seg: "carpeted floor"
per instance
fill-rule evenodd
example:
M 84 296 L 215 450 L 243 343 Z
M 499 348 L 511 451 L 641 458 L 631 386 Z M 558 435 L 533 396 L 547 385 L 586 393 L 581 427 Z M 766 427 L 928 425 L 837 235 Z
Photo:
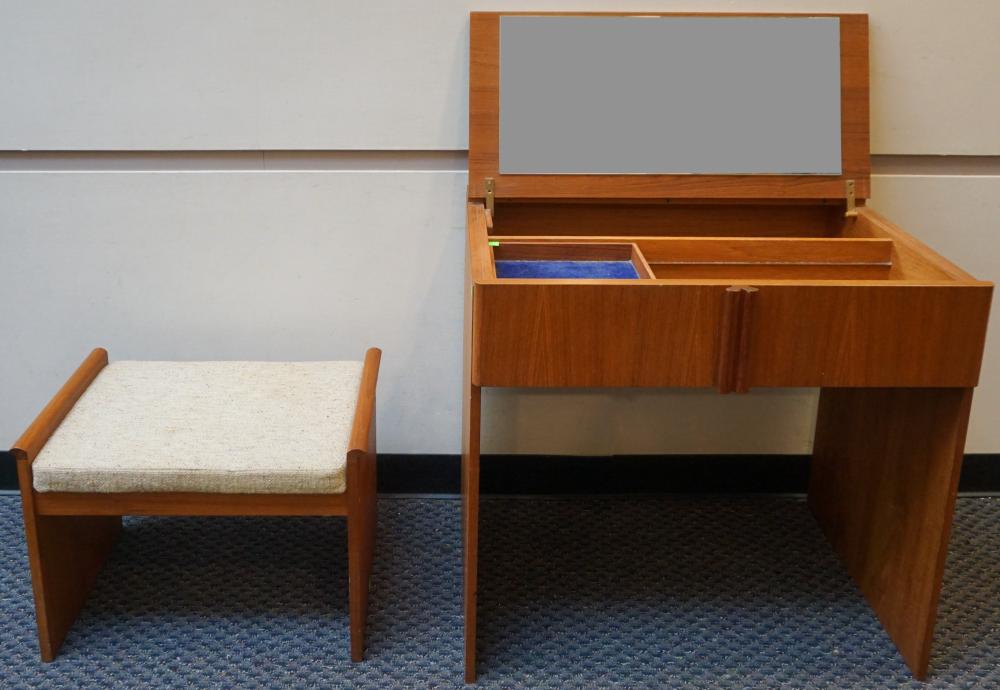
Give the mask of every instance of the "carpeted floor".
M 804 503 L 791 498 L 493 498 L 484 500 L 480 600 L 480 686 L 510 688 L 719 688 L 984 688 L 1000 686 L 1000 499 L 960 499 L 948 565 L 929 685 L 912 681 L 901 659 L 819 533 Z M 80 688 L 219 687 L 461 687 L 460 504 L 457 500 L 385 498 L 381 502 L 367 662 L 348 662 L 344 522 L 337 519 L 128 518 L 122 539 L 56 662 L 39 663 L 18 497 L 0 497 L 0 685 L 7 687 Z

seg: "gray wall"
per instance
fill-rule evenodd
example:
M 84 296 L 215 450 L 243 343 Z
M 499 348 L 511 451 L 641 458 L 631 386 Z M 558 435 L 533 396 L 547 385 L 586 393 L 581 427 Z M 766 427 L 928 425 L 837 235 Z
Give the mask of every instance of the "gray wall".
M 409 2 L 385 0 L 279 3 L 264 0 L 72 1 L 6 0 L 0 8 L 0 261 L 0 315 L 6 328 L 0 355 L 0 447 L 9 445 L 91 346 L 104 344 L 115 358 L 356 358 L 369 343 L 386 349 L 379 424 L 383 451 L 458 453 L 467 86 L 467 12 L 471 9 L 609 9 L 608 2 Z M 614 3 L 614 9 L 762 11 L 868 11 L 872 22 L 873 205 L 984 279 L 995 279 L 1000 265 L 1000 92 L 992 88 L 1000 58 L 1000 5 L 986 0 L 941 4 L 926 1 L 728 2 L 658 2 Z M 486 451 L 545 453 L 808 452 L 816 400 L 813 390 L 781 390 L 721 397 L 707 391 L 502 391 L 486 395 Z M 970 431 L 969 451 L 1000 452 L 1000 345 L 991 337 Z

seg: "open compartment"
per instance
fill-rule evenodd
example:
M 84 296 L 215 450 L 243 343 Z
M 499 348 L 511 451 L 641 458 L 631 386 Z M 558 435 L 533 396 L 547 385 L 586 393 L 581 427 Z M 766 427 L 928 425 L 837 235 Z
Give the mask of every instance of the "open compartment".
M 497 278 L 554 279 L 622 279 L 631 280 L 654 278 L 654 274 L 638 247 L 633 243 L 586 243 L 501 241 L 492 243 L 494 265 Z
M 618 204 L 616 213 L 608 213 L 609 205 L 549 202 L 536 204 L 498 203 L 481 241 L 494 243 L 494 259 L 523 258 L 564 258 L 611 257 L 612 250 L 625 261 L 626 247 L 632 246 L 647 274 L 637 269 L 637 278 L 680 280 L 729 280 L 743 283 L 762 280 L 923 281 L 973 280 L 971 276 L 868 208 L 860 208 L 856 214 L 845 216 L 843 209 L 829 204 L 678 204 L 666 203 Z M 555 247 L 543 256 L 541 246 Z M 498 273 L 496 277 L 526 277 Z

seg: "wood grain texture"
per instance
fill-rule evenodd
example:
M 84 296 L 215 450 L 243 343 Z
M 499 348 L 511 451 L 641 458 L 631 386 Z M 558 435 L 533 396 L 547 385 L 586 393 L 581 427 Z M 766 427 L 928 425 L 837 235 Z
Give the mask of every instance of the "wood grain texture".
M 864 387 L 921 386 L 967 387 L 976 385 L 979 376 L 993 286 L 987 284 L 927 286 L 918 284 L 854 285 L 848 283 L 824 285 L 792 284 L 782 285 L 760 285 L 750 335 L 753 353 L 747 364 L 747 379 L 750 386 Z
M 869 129 L 868 15 L 856 14 L 826 15 L 839 17 L 841 29 L 841 123 L 842 175 L 504 175 L 499 173 L 499 115 L 500 17 L 504 14 L 547 14 L 543 13 L 485 13 L 473 12 L 470 19 L 469 198 L 485 198 L 484 180 L 488 177 L 495 179 L 495 194 L 498 199 L 555 198 L 785 198 L 842 199 L 846 197 L 844 180 L 855 179 L 857 196 L 867 198 L 870 192 Z M 757 14 L 756 16 L 819 16 L 823 15 Z M 637 15 L 641 13 L 604 13 L 618 16 Z
M 361 453 L 375 452 L 374 445 L 370 445 L 373 435 L 371 431 L 375 424 L 375 414 L 376 390 L 380 363 L 382 352 L 377 348 L 369 348 L 366 352 L 363 364 L 362 373 L 352 426 L 348 454 L 354 451 Z
M 370 584 L 374 556 L 377 521 L 377 481 L 375 383 L 377 376 L 380 351 L 372 348 L 366 356 L 360 396 L 369 399 L 364 408 L 367 420 L 361 425 L 367 435 L 361 448 L 353 442 L 347 458 L 347 495 L 350 639 L 351 659 L 356 662 L 362 661 L 364 656 Z
M 948 544 L 972 394 L 971 388 L 947 389 L 824 389 L 821 395 L 810 476 L 809 503 L 819 523 L 916 677 L 922 680 L 927 675 L 934 624 Z
M 347 460 L 347 487 L 346 496 L 348 531 L 349 604 L 351 659 L 359 663 L 364 657 L 370 583 L 374 555 L 377 518 L 377 428 L 376 390 L 382 351 L 377 348 L 369 348 L 365 356 Z
M 107 364 L 108 356 L 104 349 L 99 348 L 92 351 L 42 411 L 12 448 L 18 475 L 41 658 L 46 662 L 54 660 L 73 622 L 81 609 L 98 574 L 120 533 L 121 513 L 98 517 L 59 517 L 40 514 L 36 502 L 38 496 L 33 487 L 32 463 L 49 438 L 90 384 Z
M 887 238 L 799 238 L 719 237 L 659 237 L 606 235 L 566 237 L 492 236 L 491 240 L 500 242 L 505 252 L 513 251 L 510 247 L 545 244 L 560 246 L 589 246 L 572 244 L 577 242 L 596 247 L 616 246 L 625 243 L 635 243 L 649 262 L 661 264 L 673 263 L 753 265 L 764 264 L 881 265 L 888 266 L 891 262 L 894 242 Z M 496 251 L 496 258 L 503 258 L 500 253 Z
M 648 236 L 705 236 L 824 237 L 838 234 L 843 224 L 843 206 L 836 203 L 798 203 L 794 200 L 760 203 L 736 202 L 724 199 L 704 199 L 696 203 L 659 200 L 607 202 L 586 199 L 560 202 L 531 201 L 519 202 L 502 200 L 497 205 L 497 217 L 493 234 L 508 235 L 585 236 L 589 235 Z
M 906 267 L 911 274 L 919 273 L 923 276 L 973 282 L 974 277 L 870 208 L 864 207 L 859 209 L 858 216 L 846 225 L 843 231 L 844 236 L 853 236 L 857 235 L 889 239 L 893 240 L 894 254 L 898 259 L 893 262 Z
M 31 461 L 23 454 L 16 459 L 22 499 L 25 533 L 35 606 L 38 638 L 41 660 L 47 662 L 54 660 L 67 634 L 83 605 L 107 557 L 113 548 L 121 529 L 121 515 L 94 517 L 40 515 L 35 504 L 36 494 L 32 487 Z
M 747 393 L 746 369 L 750 354 L 750 341 L 749 336 L 753 313 L 754 298 L 758 290 L 751 287 L 735 286 L 727 289 L 723 294 L 722 315 L 719 332 L 717 388 L 720 393 Z
M 487 279 L 496 278 L 492 252 L 488 244 L 488 234 L 487 213 L 482 204 L 470 202 L 467 206 L 467 245 L 466 249 L 467 273 L 472 275 L 479 279 Z
M 650 265 L 642 252 L 636 244 L 632 243 L 630 245 L 630 259 L 636 268 L 639 279 L 655 279 L 655 275 Z
M 619 261 L 632 260 L 632 244 L 617 242 L 583 243 L 561 242 L 539 242 L 517 241 L 515 242 L 500 242 L 499 246 L 493 247 L 494 260 L 574 260 Z
M 91 383 L 108 363 L 108 352 L 102 348 L 95 348 L 51 400 L 17 441 L 11 450 L 17 460 L 33 461 L 49 438 Z
M 479 288 L 476 283 L 476 277 L 494 277 L 491 257 L 488 267 L 483 265 L 483 249 L 486 245 L 486 229 L 481 213 L 469 204 L 469 221 L 465 268 L 463 361 L 462 404 L 462 462 L 461 469 L 463 560 L 464 678 L 467 683 L 475 682 L 477 674 L 476 668 L 479 499 L 481 388 L 472 382 L 478 377 L 476 366 L 479 356 L 477 347 L 480 318 L 478 306 Z
M 567 281 L 551 284 L 536 280 L 536 284 L 477 284 L 478 307 L 474 385 L 539 387 L 652 386 L 706 387 L 715 385 L 717 369 L 717 338 L 724 285 L 654 285 L 632 281 Z
M 707 280 L 722 280 L 734 283 L 743 283 L 759 281 L 793 280 L 805 282 L 823 280 L 849 281 L 854 280 L 888 280 L 892 278 L 892 265 L 864 264 L 843 265 L 801 264 L 766 264 L 688 263 L 653 263 L 651 267 L 655 279 L 696 281 Z
M 470 384 L 463 393 L 463 446 L 461 476 L 462 498 L 463 558 L 464 671 L 465 682 L 471 683 L 476 681 L 478 576 L 480 476 L 481 387 Z

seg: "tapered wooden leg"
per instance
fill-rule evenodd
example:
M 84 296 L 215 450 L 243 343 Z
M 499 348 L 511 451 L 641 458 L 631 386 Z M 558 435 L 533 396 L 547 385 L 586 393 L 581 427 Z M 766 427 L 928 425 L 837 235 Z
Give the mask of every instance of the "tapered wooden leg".
M 464 565 L 464 602 L 465 680 L 468 684 L 476 681 L 477 601 L 479 488 L 480 462 L 480 422 L 481 390 L 480 386 L 469 386 L 466 391 L 466 399 L 463 408 L 463 442 L 462 475 Z
M 349 455 L 347 476 L 348 496 L 348 546 L 350 641 L 352 662 L 362 661 L 364 656 L 370 580 L 372 571 L 377 520 L 377 492 L 376 457 L 374 453 L 363 454 Z M 369 447 L 375 447 L 373 438 Z
M 809 488 L 809 503 L 820 524 L 917 679 L 927 676 L 932 638 L 965 441 L 972 389 L 824 389 L 821 394 Z

